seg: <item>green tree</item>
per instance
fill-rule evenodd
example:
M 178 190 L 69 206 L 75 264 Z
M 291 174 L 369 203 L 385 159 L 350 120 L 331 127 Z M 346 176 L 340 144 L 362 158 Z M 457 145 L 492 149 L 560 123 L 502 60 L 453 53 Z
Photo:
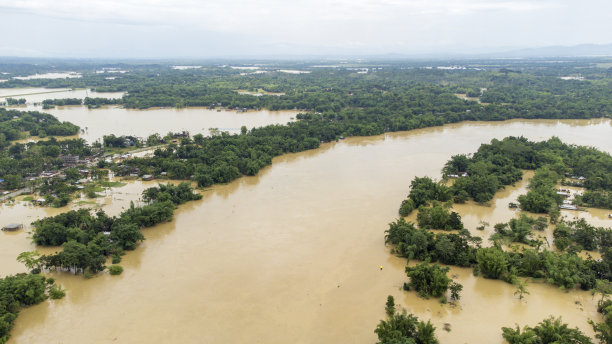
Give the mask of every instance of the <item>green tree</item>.
M 483 275 L 487 278 L 499 279 L 505 274 L 507 273 L 507 262 L 506 257 L 503 251 L 496 247 L 489 248 L 482 248 L 476 252 L 476 259 L 478 263 L 479 268 Z
M 395 306 L 394 297 L 391 295 L 390 294 L 387 298 L 386 306 L 385 308 L 386 314 L 389 316 L 393 316 L 391 315 L 395 314 L 396 309 Z
M 448 268 L 444 268 L 437 264 L 431 264 L 427 262 L 424 262 L 413 267 L 406 267 L 406 273 L 410 279 L 409 286 L 414 289 L 423 297 L 441 297 L 447 290 L 451 281 L 451 279 L 447 276 Z

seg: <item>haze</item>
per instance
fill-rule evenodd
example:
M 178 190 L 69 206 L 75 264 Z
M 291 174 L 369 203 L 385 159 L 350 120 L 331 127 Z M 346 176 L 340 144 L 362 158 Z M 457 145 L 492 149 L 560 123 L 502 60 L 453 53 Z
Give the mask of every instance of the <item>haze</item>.
M 0 49 L 0 56 L 140 58 L 195 57 L 227 57 L 340 54 L 416 54 L 497 52 L 512 49 L 558 45 L 572 45 L 588 43 L 610 44 L 612 3 L 604 0 L 571 1 L 503 0 L 408 0 L 313 0 L 309 1 L 187 0 L 170 1 L 148 0 L 88 0 L 30 0 L 16 1 L 0 0 L 0 29 L 4 33 Z

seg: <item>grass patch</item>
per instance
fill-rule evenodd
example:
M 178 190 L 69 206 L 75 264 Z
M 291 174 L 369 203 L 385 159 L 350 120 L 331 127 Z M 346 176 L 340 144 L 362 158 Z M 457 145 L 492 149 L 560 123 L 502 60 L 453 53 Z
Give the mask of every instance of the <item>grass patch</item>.
M 78 205 L 89 204 L 96 204 L 96 202 L 92 201 L 85 201 L 81 200 L 74 203 Z
M 112 182 L 108 181 L 102 181 L 101 180 L 100 185 L 107 188 L 120 187 L 127 185 L 127 183 L 124 183 L 116 181 Z
M 27 196 L 25 197 L 21 200 L 28 202 L 32 201 L 34 198 L 31 196 Z

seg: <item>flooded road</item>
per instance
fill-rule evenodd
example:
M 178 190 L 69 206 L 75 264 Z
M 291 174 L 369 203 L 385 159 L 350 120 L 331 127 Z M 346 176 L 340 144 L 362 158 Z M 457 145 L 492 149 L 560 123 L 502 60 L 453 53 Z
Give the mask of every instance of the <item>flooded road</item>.
M 425 300 L 400 288 L 407 279 L 404 272 L 405 260 L 393 256 L 384 244 L 384 233 L 388 223 L 395 220 L 400 202 L 406 197 L 412 177 L 426 175 L 439 178 L 441 169 L 451 155 L 475 152 L 481 143 L 511 135 L 540 140 L 556 135 L 566 142 L 593 146 L 612 153 L 612 123 L 608 120 L 585 120 L 581 121 L 513 121 L 489 123 L 469 123 L 361 138 L 349 138 L 338 143 L 324 144 L 320 149 L 278 157 L 256 177 L 244 177 L 226 185 L 219 185 L 203 191 L 204 199 L 180 206 L 172 222 L 143 230 L 147 240 L 135 251 L 127 253 L 121 264 L 126 269 L 121 276 L 101 275 L 89 280 L 66 273 L 52 275 L 68 290 L 66 298 L 24 309 L 17 318 L 10 343 L 140 343 L 163 342 L 205 343 L 373 343 L 377 340 L 373 330 L 384 316 L 384 304 L 388 294 L 394 295 L 398 304 L 423 319 L 431 318 L 441 343 L 502 343 L 501 326 L 533 325 L 550 315 L 562 315 L 564 321 L 592 336 L 588 318 L 600 320 L 591 293 L 579 291 L 564 292 L 552 286 L 529 282 L 529 294 L 523 302 L 513 295 L 516 288 L 506 283 L 472 276 L 471 269 L 452 268 L 451 272 L 464 287 L 458 306 L 441 305 L 437 299 Z M 477 215 L 461 214 L 471 232 L 478 235 L 474 227 L 483 219 L 492 225 L 506 221 L 517 213 L 507 208 L 507 201 L 525 185 L 518 184 L 501 192 L 498 206 L 484 207 L 467 204 L 465 210 Z M 0 248 L 4 248 L 7 235 L 1 232 Z M 442 331 L 444 323 L 451 324 L 451 332 Z M 3 208 L 0 217 L 4 223 L 6 213 Z

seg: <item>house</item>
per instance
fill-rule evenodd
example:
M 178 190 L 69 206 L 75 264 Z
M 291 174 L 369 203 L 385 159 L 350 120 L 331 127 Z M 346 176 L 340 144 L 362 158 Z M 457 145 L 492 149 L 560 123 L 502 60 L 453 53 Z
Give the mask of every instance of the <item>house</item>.
M 559 206 L 560 209 L 573 210 L 578 210 L 578 207 L 574 205 L 563 204 Z
M 23 226 L 22 224 L 12 223 L 14 224 L 10 224 L 3 227 L 2 230 L 7 231 L 16 231 L 23 228 Z
M 72 166 L 76 165 L 79 161 L 79 156 L 77 155 L 73 155 L 67 154 L 69 155 L 64 155 L 60 156 L 60 159 L 62 159 L 65 165 L 72 165 Z
M 150 181 L 154 179 L 155 178 L 151 175 L 148 174 L 144 175 L 142 177 L 143 182 L 144 181 Z
M 558 191 L 557 190 L 556 194 L 560 195 L 565 198 L 567 198 L 571 196 L 571 193 L 570 192 Z
M 46 172 L 42 172 L 40 175 L 41 178 L 52 178 L 60 175 L 60 172 L 58 171 L 50 171 Z

